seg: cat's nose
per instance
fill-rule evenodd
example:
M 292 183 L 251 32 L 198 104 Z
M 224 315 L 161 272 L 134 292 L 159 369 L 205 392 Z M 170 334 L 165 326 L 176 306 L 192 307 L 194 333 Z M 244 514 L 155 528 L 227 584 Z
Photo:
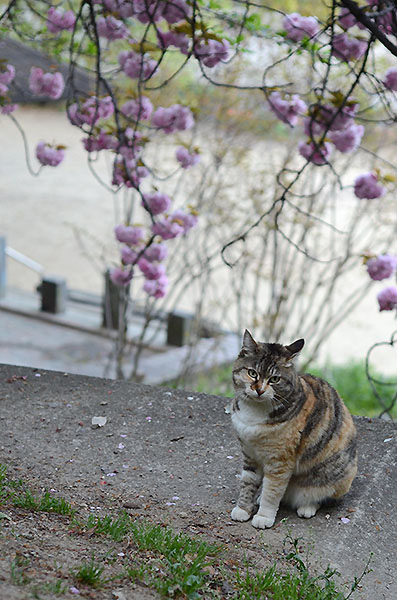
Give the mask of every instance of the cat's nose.
M 264 393 L 264 390 L 260 389 L 257 388 L 256 391 L 259 397 L 260 396 Z

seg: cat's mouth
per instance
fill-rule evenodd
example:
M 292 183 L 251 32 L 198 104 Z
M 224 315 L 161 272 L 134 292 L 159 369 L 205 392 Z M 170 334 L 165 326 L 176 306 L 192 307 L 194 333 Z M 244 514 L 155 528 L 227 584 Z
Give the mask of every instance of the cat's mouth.
M 247 397 L 251 400 L 253 400 L 259 403 L 272 403 L 274 395 L 272 390 L 268 389 L 264 391 L 259 393 L 251 388 L 247 388 L 249 389 L 246 389 L 246 393 Z

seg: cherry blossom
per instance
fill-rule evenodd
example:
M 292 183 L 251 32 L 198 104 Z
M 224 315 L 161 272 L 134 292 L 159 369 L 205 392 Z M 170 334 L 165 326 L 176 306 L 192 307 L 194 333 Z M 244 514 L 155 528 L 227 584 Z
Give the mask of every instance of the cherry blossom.
M 110 270 L 110 280 L 117 285 L 121 286 L 125 286 L 129 284 L 133 277 L 133 273 L 131 269 L 126 270 L 120 267 L 115 267 Z
M 116 150 L 119 144 L 118 139 L 114 135 L 106 133 L 106 131 L 101 128 L 98 133 L 89 136 L 83 140 L 83 145 L 87 152 L 100 151 L 104 149 L 109 149 Z
M 9 64 L 4 65 L 4 66 L 0 64 L 0 84 L 3 84 L 4 86 L 8 86 L 14 78 L 15 76 L 15 69 L 13 65 Z
M 143 255 L 146 260 L 150 262 L 155 262 L 153 261 L 161 262 L 166 258 L 168 254 L 168 250 L 167 246 L 163 243 L 154 243 L 146 248 Z
M 342 8 L 339 15 L 339 19 L 338 19 L 340 24 L 344 29 L 348 29 L 356 25 L 357 24 L 357 20 L 347 8 Z
M 389 89 L 395 91 L 397 91 L 397 67 L 390 67 L 386 72 L 385 77 L 383 81 L 384 85 Z
M 286 32 L 287 38 L 297 42 L 301 41 L 303 38 L 308 37 L 310 38 L 318 34 L 319 28 L 317 21 L 314 17 L 304 17 L 298 13 L 292 13 L 285 16 L 283 20 L 283 26 Z
M 144 236 L 144 230 L 140 227 L 132 226 L 128 226 L 120 224 L 115 227 L 114 231 L 116 239 L 120 242 L 130 245 L 134 245 L 139 244 L 143 240 Z
M 138 265 L 140 269 L 144 275 L 146 279 L 151 280 L 157 280 L 165 275 L 165 268 L 163 265 L 152 262 L 150 262 L 143 257 L 138 260 Z
M 303 114 L 307 110 L 307 106 L 303 100 L 297 95 L 293 95 L 289 101 L 282 98 L 280 92 L 274 92 L 269 95 L 268 101 L 271 109 L 281 121 L 290 125 L 293 127 L 297 124 L 299 116 Z
M 133 99 L 128 101 L 121 106 L 121 112 L 126 115 L 126 116 L 136 120 L 147 120 L 150 118 L 153 111 L 153 106 L 150 100 L 146 96 L 142 96 L 138 99 Z
M 69 106 L 68 111 L 68 117 L 72 124 L 79 126 L 86 124 L 91 126 L 96 124 L 101 119 L 106 119 L 113 115 L 114 107 L 111 97 L 107 96 L 103 98 L 98 98 L 94 95 L 86 100 L 81 104 L 75 103 Z
M 172 216 L 167 216 L 152 225 L 152 230 L 154 234 L 160 236 L 163 240 L 167 240 L 175 238 L 183 234 L 184 230 L 183 223 L 173 220 Z
M 152 119 L 152 124 L 153 126 L 163 130 L 167 134 L 179 131 L 190 129 L 194 124 L 193 116 L 189 108 L 176 104 L 167 108 L 159 107 L 154 113 Z
M 163 1 L 162 17 L 170 24 L 177 23 L 188 18 L 192 15 L 192 6 L 188 4 L 187 0 L 168 0 Z
M 182 168 L 186 169 L 197 164 L 200 160 L 200 156 L 197 152 L 193 151 L 194 152 L 189 152 L 186 147 L 180 146 L 176 151 L 176 157 Z
M 148 207 L 152 215 L 157 215 L 164 212 L 168 210 L 171 205 L 171 200 L 168 195 L 160 192 L 152 192 L 154 193 L 145 194 L 144 197 L 143 206 Z
M 170 46 L 174 46 L 178 48 L 182 54 L 188 54 L 190 44 L 190 40 L 185 34 L 172 31 L 164 32 L 158 29 L 157 34 L 160 46 L 164 49 L 166 49 Z
M 298 148 L 301 155 L 309 161 L 317 165 L 322 165 L 326 163 L 332 152 L 332 147 L 330 143 L 324 142 L 320 145 L 313 142 L 312 140 L 308 142 L 300 142 Z
M 111 41 L 119 39 L 127 38 L 129 34 L 128 30 L 122 21 L 118 19 L 111 15 L 105 17 L 99 17 L 97 20 L 97 27 L 98 35 L 107 39 Z
M 354 183 L 354 192 L 357 198 L 373 199 L 381 197 L 385 195 L 386 191 L 385 187 L 379 182 L 376 174 L 369 172 L 358 176 Z
M 58 166 L 64 159 L 65 155 L 64 151 L 64 147 L 60 146 L 54 146 L 49 144 L 42 141 L 37 144 L 36 149 L 36 156 L 40 163 L 45 166 Z
M 118 62 L 126 75 L 133 79 L 138 78 L 148 79 L 152 76 L 157 66 L 157 61 L 146 57 L 132 50 L 128 51 L 126 50 L 119 53 L 118 58 Z
M 348 36 L 347 34 L 343 33 L 334 36 L 332 43 L 332 54 L 337 58 L 345 62 L 349 62 L 352 60 L 361 58 L 365 52 L 368 46 L 368 42 L 367 41 Z
M 368 273 L 371 279 L 379 281 L 390 277 L 397 268 L 397 256 L 387 254 L 383 255 L 380 255 L 375 258 L 372 258 L 367 261 L 367 267 Z
M 55 100 L 60 98 L 64 89 L 64 80 L 62 75 L 60 72 L 50 73 L 46 73 L 39 67 L 32 67 L 30 72 L 29 83 L 30 90 L 36 95 L 41 96 L 47 96 Z
M 219 41 L 212 39 L 207 39 L 201 38 L 196 44 L 194 48 L 194 55 L 206 66 L 211 68 L 220 62 L 228 59 L 230 51 L 230 43 L 226 40 Z
M 14 103 L 15 104 L 7 104 L 1 107 L 1 113 L 6 115 L 10 114 L 19 108 L 19 105 Z
M 56 34 L 64 30 L 73 30 L 75 23 L 76 19 L 75 15 L 72 10 L 67 11 L 63 11 L 58 9 L 54 7 L 50 7 L 47 13 L 47 28 L 50 33 Z
M 136 158 L 127 159 L 122 156 L 117 156 L 113 165 L 113 171 L 112 184 L 120 186 L 124 185 L 129 188 L 133 187 L 138 188 L 142 179 L 146 178 L 149 174 L 149 172 L 147 168 L 138 164 Z
M 389 286 L 377 294 L 377 298 L 379 305 L 379 311 L 387 310 L 389 311 L 397 308 L 397 286 Z
M 362 137 L 364 133 L 364 127 L 361 125 L 352 124 L 351 126 L 346 129 L 340 130 L 331 131 L 328 136 L 339 151 L 343 153 L 349 153 L 353 151 L 357 148 L 361 141 Z
M 136 263 L 138 257 L 138 253 L 127 246 L 122 246 L 121 251 L 120 249 L 122 263 L 125 265 L 131 265 Z
M 165 296 L 168 290 L 169 281 L 167 276 L 165 274 L 157 280 L 146 280 L 143 286 L 144 291 L 150 296 L 157 298 L 161 298 Z
M 187 213 L 181 210 L 182 209 L 177 209 L 171 216 L 172 219 L 182 225 L 183 229 L 183 233 L 187 233 L 189 230 L 197 225 L 198 219 L 197 215 L 193 213 Z

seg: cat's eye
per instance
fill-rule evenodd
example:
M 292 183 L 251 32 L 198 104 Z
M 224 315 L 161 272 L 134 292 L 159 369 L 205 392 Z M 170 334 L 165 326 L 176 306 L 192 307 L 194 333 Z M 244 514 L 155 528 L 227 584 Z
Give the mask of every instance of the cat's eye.
M 271 377 L 270 377 L 268 381 L 269 381 L 270 384 L 276 384 L 280 382 L 281 377 L 279 376 L 273 376 Z
M 254 379 L 256 379 L 257 375 L 257 372 L 253 369 L 248 369 L 247 372 L 249 376 L 250 377 Z

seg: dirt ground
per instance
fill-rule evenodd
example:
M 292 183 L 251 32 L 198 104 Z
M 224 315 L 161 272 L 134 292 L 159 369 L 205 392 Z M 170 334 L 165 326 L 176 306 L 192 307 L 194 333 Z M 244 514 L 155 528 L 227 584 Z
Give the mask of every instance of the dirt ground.
M 37 493 L 47 490 L 56 497 L 65 497 L 77 511 L 77 517 L 84 520 L 88 514 L 115 515 L 126 509 L 132 517 L 172 526 L 175 530 L 225 545 L 224 556 L 243 563 L 245 557 L 258 566 L 285 565 L 284 541 L 289 534 L 311 550 L 310 560 L 314 570 L 323 570 L 329 564 L 341 573 L 341 584 L 359 577 L 372 551 L 372 573 L 366 576 L 356 597 L 366 600 L 390 600 L 397 597 L 394 565 L 396 529 L 394 514 L 396 498 L 396 427 L 391 422 L 357 418 L 360 441 L 359 473 L 349 494 L 337 506 L 322 508 L 311 521 L 302 520 L 286 508 L 279 511 L 275 527 L 263 532 L 257 531 L 248 523 L 233 523 L 229 515 L 238 493 L 238 476 L 241 465 L 238 445 L 224 410 L 224 398 L 41 370 L 3 365 L 0 369 L 0 462 L 7 466 L 9 478 L 22 480 Z M 43 582 L 67 581 L 68 589 L 62 598 L 74 598 L 71 569 L 93 557 L 107 557 L 107 575 L 115 574 L 132 553 L 128 539 L 117 543 L 95 536 L 88 529 L 70 528 L 70 519 L 65 516 L 32 511 L 7 505 L 0 508 L 0 599 L 19 600 L 32 597 L 55 598 L 55 592 L 43 594 Z M 99 591 L 82 586 L 77 588 L 83 598 L 150 600 L 157 597 L 155 592 L 137 582 L 126 585 L 115 580 Z M 92 417 L 107 417 L 104 427 L 92 428 Z

